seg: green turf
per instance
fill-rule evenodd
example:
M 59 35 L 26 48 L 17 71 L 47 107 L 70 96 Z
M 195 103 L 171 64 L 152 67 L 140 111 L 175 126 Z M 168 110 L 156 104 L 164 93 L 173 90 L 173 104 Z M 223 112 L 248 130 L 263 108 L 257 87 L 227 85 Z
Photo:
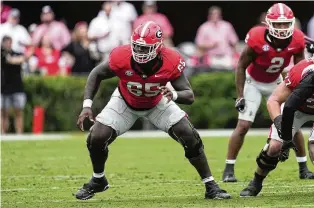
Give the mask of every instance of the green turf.
M 79 136 L 74 139 L 57 141 L 24 141 L 2 142 L 2 207 L 55 207 L 59 208 L 78 207 L 143 207 L 147 208 L 164 207 L 306 207 L 314 207 L 314 181 L 299 180 L 297 164 L 293 153 L 289 160 L 277 168 L 266 180 L 262 193 L 257 198 L 240 198 L 239 193 L 252 177 L 255 167 L 255 158 L 263 146 L 265 140 L 261 138 L 247 138 L 245 144 L 236 164 L 236 175 L 241 182 L 230 184 L 225 184 L 220 182 L 223 169 L 227 146 L 227 138 L 204 139 L 205 149 L 214 176 L 221 186 L 233 195 L 233 200 L 204 200 L 204 188 L 199 179 L 196 172 L 184 158 L 183 149 L 173 140 L 164 138 L 156 139 L 119 139 L 110 146 L 110 155 L 106 167 L 106 174 L 112 187 L 105 192 L 98 194 L 92 199 L 88 201 L 77 201 L 72 195 L 81 185 L 89 180 L 91 173 L 91 167 L 87 151 L 85 147 L 85 138 Z M 313 166 L 309 163 L 309 167 L 313 170 Z

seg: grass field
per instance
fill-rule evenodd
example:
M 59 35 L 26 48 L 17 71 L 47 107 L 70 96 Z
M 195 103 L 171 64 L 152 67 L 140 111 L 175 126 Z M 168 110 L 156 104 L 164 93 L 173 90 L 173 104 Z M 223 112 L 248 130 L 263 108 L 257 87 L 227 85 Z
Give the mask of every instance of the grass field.
M 54 207 L 58 208 L 81 207 L 124 207 L 128 208 L 183 207 L 314 207 L 314 181 L 299 180 L 297 164 L 293 153 L 289 160 L 278 167 L 266 180 L 263 190 L 259 196 L 254 198 L 240 198 L 239 193 L 252 177 L 255 167 L 255 158 L 263 146 L 265 141 L 262 137 L 256 138 L 248 137 L 236 165 L 236 174 L 240 182 L 231 184 L 221 183 L 221 175 L 223 170 L 228 138 L 204 138 L 205 149 L 214 176 L 221 186 L 232 194 L 233 200 L 204 200 L 204 188 L 200 181 L 196 172 L 184 157 L 183 149 L 170 138 L 150 139 L 117 139 L 110 147 L 110 155 L 106 167 L 106 175 L 112 187 L 105 192 L 98 194 L 89 201 L 77 201 L 72 195 L 81 185 L 89 180 L 91 175 L 91 167 L 83 136 L 78 136 L 72 139 L 51 141 L 20 141 L 2 142 L 2 186 L 1 195 L 2 207 L 32 207 Z M 309 163 L 309 167 L 314 170 L 313 165 Z

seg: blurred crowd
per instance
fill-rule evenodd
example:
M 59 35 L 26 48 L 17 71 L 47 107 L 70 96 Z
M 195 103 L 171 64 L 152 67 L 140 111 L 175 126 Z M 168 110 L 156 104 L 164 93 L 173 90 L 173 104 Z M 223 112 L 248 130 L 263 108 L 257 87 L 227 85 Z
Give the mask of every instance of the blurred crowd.
M 89 23 L 83 21 L 77 22 L 72 32 L 62 21 L 56 21 L 53 9 L 48 5 L 43 7 L 40 15 L 41 25 L 31 24 L 27 29 L 18 23 L 21 15 L 19 10 L 3 4 L 1 6 L 1 16 L 0 39 L 10 43 L 5 45 L 9 48 L 2 47 L 2 50 L 11 50 L 24 56 L 24 60 L 22 66 L 23 72 L 27 74 L 37 74 L 49 76 L 54 75 L 86 75 L 98 63 L 107 59 L 111 50 L 120 45 L 129 43 L 131 34 L 133 29 L 142 23 L 149 20 L 154 20 L 163 27 L 165 38 L 165 44 L 169 46 L 173 46 L 172 40 L 173 28 L 171 24 L 166 16 L 157 12 L 157 4 L 153 1 L 148 1 L 143 4 L 143 14 L 138 16 L 135 8 L 131 3 L 120 1 L 113 2 L 104 2 L 101 9 L 95 18 Z
M 107 60 L 111 50 L 120 45 L 129 43 L 132 30 L 142 23 L 151 20 L 160 25 L 163 30 L 165 46 L 174 47 L 172 38 L 175 31 L 167 16 L 159 12 L 157 2 L 151 0 L 142 2 L 142 15 L 138 15 L 133 4 L 128 2 L 118 0 L 104 2 L 98 13 L 90 23 L 83 21 L 77 22 L 72 32 L 63 21 L 56 20 L 53 8 L 48 5 L 42 8 L 40 16 L 41 24 L 32 24 L 27 28 L 20 24 L 21 12 L 16 8 L 12 8 L 1 1 L 1 23 L 0 27 L 1 55 L 2 120 L 7 120 L 5 106 L 14 106 L 18 118 L 21 113 L 19 110 L 25 105 L 25 96 L 23 92 L 21 75 L 36 75 L 49 76 L 60 75 L 64 76 L 71 75 L 87 75 L 100 61 Z M 195 41 L 182 43 L 175 47 L 186 59 L 187 63 L 186 75 L 190 77 L 198 73 L 218 71 L 230 71 L 234 70 L 244 44 L 239 39 L 232 23 L 223 20 L 223 11 L 218 6 L 211 6 L 208 11 L 208 20 L 200 25 L 196 33 Z M 314 40 L 314 15 L 309 21 L 307 27 L 307 35 Z M 23 132 L 23 123 L 17 119 L 17 132 Z M 263 24 L 265 13 L 257 20 L 257 24 Z M 300 29 L 300 22 L 296 20 L 296 27 Z M 6 129 L 6 122 L 2 122 L 2 129 Z
M 24 73 L 30 74 L 53 75 L 77 75 L 86 74 L 99 62 L 107 59 L 111 50 L 115 47 L 120 45 L 129 43 L 132 30 L 142 23 L 149 20 L 153 20 L 161 26 L 165 37 L 164 44 L 168 46 L 173 47 L 172 37 L 174 33 L 174 29 L 169 20 L 166 16 L 158 12 L 157 2 L 149 0 L 143 2 L 142 9 L 142 14 L 138 16 L 135 8 L 131 3 L 120 1 L 104 2 L 96 17 L 89 23 L 83 21 L 77 22 L 72 32 L 62 21 L 56 20 L 53 9 L 49 6 L 44 6 L 40 14 L 41 24 L 31 24 L 27 29 L 18 23 L 21 15 L 18 9 L 11 8 L 1 2 L 1 16 L 0 39 L 12 42 L 10 50 L 23 55 L 24 59 L 22 66 Z M 231 23 L 222 19 L 222 12 L 220 8 L 216 6 L 211 6 L 208 12 L 208 21 L 200 25 L 196 33 L 196 37 L 194 42 L 182 43 L 176 47 L 187 57 L 187 64 L 191 69 L 186 72 L 188 76 L 195 73 L 195 68 L 198 68 L 198 72 L 222 70 L 233 70 L 236 64 L 243 45 L 239 40 L 236 32 Z M 308 36 L 314 39 L 314 17 L 308 22 Z M 257 24 L 262 24 L 264 12 Z M 297 27 L 301 26 L 297 20 Z

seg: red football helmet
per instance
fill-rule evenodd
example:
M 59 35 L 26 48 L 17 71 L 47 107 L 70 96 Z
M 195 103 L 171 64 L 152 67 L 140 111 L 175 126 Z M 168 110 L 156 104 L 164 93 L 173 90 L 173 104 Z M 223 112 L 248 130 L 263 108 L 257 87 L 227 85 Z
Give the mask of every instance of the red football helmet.
M 162 47 L 163 36 L 162 31 L 159 25 L 152 21 L 145 22 L 147 23 L 142 24 L 135 29 L 131 38 L 131 44 L 133 57 L 136 62 L 141 63 L 146 63 L 155 58 L 160 51 Z
M 284 39 L 288 38 L 293 34 L 294 28 L 295 18 L 292 10 L 286 5 L 282 3 L 276 3 L 269 9 L 266 15 L 265 21 L 268 26 L 269 32 L 273 37 L 280 39 Z

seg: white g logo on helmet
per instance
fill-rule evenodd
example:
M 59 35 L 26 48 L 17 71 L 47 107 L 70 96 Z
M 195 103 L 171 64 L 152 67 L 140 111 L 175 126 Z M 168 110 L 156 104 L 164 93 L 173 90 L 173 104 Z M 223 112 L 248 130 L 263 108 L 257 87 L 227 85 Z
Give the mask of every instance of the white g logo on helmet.
M 159 29 L 156 33 L 156 37 L 160 39 L 161 37 L 162 39 L 162 31 L 160 30 Z

